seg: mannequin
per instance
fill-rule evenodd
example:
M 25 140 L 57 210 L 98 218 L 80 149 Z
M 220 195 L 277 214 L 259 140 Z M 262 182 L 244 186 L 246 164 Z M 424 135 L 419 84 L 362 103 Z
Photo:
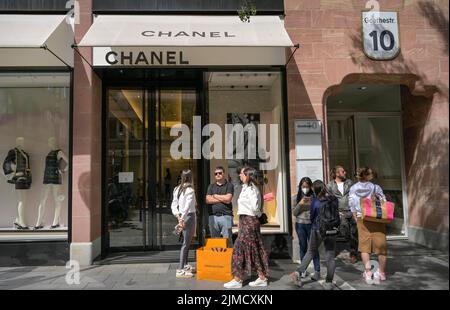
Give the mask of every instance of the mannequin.
M 50 192 L 51 192 L 55 207 L 54 219 L 51 228 L 54 229 L 60 227 L 60 214 L 62 201 L 64 200 L 64 196 L 60 194 L 62 181 L 62 172 L 66 172 L 68 169 L 68 159 L 64 153 L 58 148 L 55 137 L 49 137 L 48 142 L 50 150 L 46 158 L 44 177 L 43 184 L 44 184 L 44 188 L 41 201 L 39 207 L 38 217 L 34 229 L 40 229 L 44 227 L 42 221 L 45 212 L 47 199 Z M 61 163 L 64 163 L 65 167 L 62 171 L 61 169 Z
M 24 150 L 25 139 L 22 137 L 16 137 L 16 147 L 8 152 L 8 154 L 3 164 L 3 171 L 7 179 L 7 183 L 15 184 L 15 187 L 18 199 L 17 210 L 18 208 L 18 216 L 14 222 L 14 226 L 19 230 L 29 229 L 25 223 L 25 207 L 27 196 L 27 190 L 30 189 L 32 180 L 31 176 L 30 161 L 29 155 Z

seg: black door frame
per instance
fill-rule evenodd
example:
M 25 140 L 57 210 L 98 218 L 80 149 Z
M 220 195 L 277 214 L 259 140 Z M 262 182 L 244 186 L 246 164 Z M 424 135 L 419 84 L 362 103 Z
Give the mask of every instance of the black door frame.
M 111 248 L 109 238 L 107 217 L 105 217 L 107 205 L 106 206 L 107 188 L 106 184 L 107 178 L 107 162 L 106 157 L 107 153 L 108 113 L 108 104 L 107 97 L 109 89 L 127 89 L 142 90 L 143 118 L 148 112 L 148 124 L 156 124 L 156 117 L 155 113 L 157 100 L 156 93 L 163 89 L 186 89 L 195 90 L 196 94 L 196 115 L 202 116 L 202 127 L 204 120 L 204 112 L 201 107 L 203 106 L 202 93 L 203 95 L 203 75 L 199 73 L 198 78 L 191 80 L 165 80 L 161 79 L 149 80 L 146 78 L 128 79 L 124 81 L 120 79 L 103 79 L 102 86 L 102 185 L 102 258 L 109 252 L 136 251 L 146 251 L 178 249 L 181 245 L 173 246 L 157 245 L 155 232 L 157 219 L 152 206 L 156 203 L 156 169 L 152 169 L 147 163 L 152 157 L 156 160 L 156 130 L 155 126 L 148 126 L 148 131 L 143 132 L 145 138 L 142 144 L 143 160 L 143 167 L 147 172 L 149 181 L 148 192 L 144 190 L 144 203 L 150 196 L 148 212 L 143 207 L 143 242 L 142 246 L 135 246 Z M 196 177 L 198 180 L 203 180 L 202 176 L 204 172 L 201 158 L 198 162 L 198 174 Z M 202 221 L 204 208 L 200 207 L 200 212 L 198 227 L 203 227 Z M 203 230 L 199 229 L 198 234 L 198 238 L 199 244 L 203 237 Z M 202 190 L 205 186 L 202 181 L 199 182 L 200 195 L 202 195 Z M 146 139 L 149 139 L 148 148 L 148 155 L 145 147 Z M 160 76 L 162 70 L 157 70 Z

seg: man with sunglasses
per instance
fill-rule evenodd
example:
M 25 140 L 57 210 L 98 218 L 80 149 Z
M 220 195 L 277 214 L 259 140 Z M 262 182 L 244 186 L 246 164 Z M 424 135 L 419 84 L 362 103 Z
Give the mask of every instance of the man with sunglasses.
M 232 248 L 232 230 L 233 220 L 232 199 L 234 191 L 234 187 L 225 177 L 224 168 L 221 166 L 217 166 L 214 172 L 215 182 L 209 185 L 206 197 L 206 204 L 208 205 L 209 221 L 209 226 L 212 239 L 213 238 L 218 238 L 222 237 L 228 239 L 228 246 Z

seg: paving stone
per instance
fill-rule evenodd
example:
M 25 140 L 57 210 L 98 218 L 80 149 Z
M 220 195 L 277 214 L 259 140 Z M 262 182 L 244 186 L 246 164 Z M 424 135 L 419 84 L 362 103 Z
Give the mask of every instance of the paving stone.
M 0 272 L 0 289 L 55 290 L 65 289 L 70 290 L 88 289 L 97 290 L 109 289 L 158 290 L 224 290 L 222 282 L 208 281 L 200 281 L 195 278 L 187 279 L 177 279 L 175 275 L 176 263 L 160 263 L 156 264 L 134 264 L 97 265 L 81 268 L 80 285 L 68 285 L 65 278 L 68 270 L 60 266 L 26 267 L 1 267 Z M 344 254 L 339 256 L 336 261 L 336 271 L 335 275 L 336 289 L 347 290 L 387 290 L 410 289 L 449 289 L 448 274 L 448 253 L 432 250 L 421 247 L 415 252 L 416 247 L 411 243 L 403 241 L 389 244 L 390 252 L 387 271 L 388 281 L 378 286 L 368 285 L 362 279 L 363 264 L 359 261 L 355 264 L 351 264 Z M 299 288 L 292 283 L 289 274 L 299 266 L 290 260 L 272 260 L 270 264 L 269 287 L 253 288 L 249 287 L 248 282 L 255 279 L 258 275 L 254 274 L 245 281 L 242 290 L 324 290 L 323 282 L 327 271 L 323 260 L 321 264 L 322 272 L 322 279 L 318 282 L 311 281 L 307 278 L 303 287 Z M 307 268 L 310 273 L 314 272 L 312 264 Z

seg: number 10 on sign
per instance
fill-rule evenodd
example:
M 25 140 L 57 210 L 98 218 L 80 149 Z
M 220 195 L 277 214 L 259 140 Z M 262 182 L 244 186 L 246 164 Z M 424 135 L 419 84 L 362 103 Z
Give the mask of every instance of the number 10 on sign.
M 376 60 L 389 60 L 394 58 L 400 53 L 400 48 L 398 13 L 396 12 L 388 12 L 368 11 L 362 13 L 362 32 L 364 52 L 370 58 Z

